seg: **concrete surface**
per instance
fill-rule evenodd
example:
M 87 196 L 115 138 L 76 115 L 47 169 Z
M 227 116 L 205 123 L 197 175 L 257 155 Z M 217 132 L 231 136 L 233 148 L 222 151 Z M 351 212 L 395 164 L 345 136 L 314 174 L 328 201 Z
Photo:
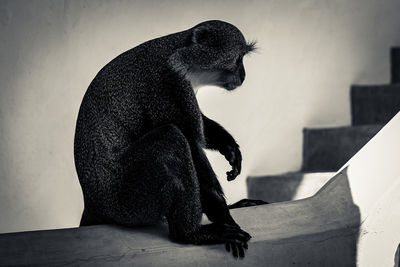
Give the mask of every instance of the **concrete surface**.
M 334 172 L 320 172 L 312 173 L 292 172 L 278 175 L 258 176 L 251 176 L 247 178 L 248 197 L 251 199 L 261 199 L 270 203 L 296 200 L 310 197 L 316 193 L 328 180 L 334 176 Z
M 352 123 L 353 125 L 376 124 L 386 124 L 396 113 L 400 111 L 400 84 L 394 84 L 392 85 L 353 85 L 351 88 L 351 105 Z
M 400 155 L 400 113 L 388 125 L 347 163 L 338 172 L 316 195 L 307 199 L 233 210 L 232 214 L 241 226 L 253 235 L 246 258 L 242 260 L 235 260 L 225 252 L 222 245 L 204 246 L 179 245 L 166 240 L 166 230 L 163 226 L 132 229 L 106 225 L 59 230 L 6 234 L 0 235 L 0 264 L 5 265 L 28 265 L 53 266 L 57 265 L 112 266 L 116 265 L 125 266 L 273 266 L 360 266 L 393 266 L 400 237 L 398 222 L 400 218 L 400 166 L 398 162 Z
M 232 213 L 239 224 L 253 236 L 245 260 L 236 260 L 224 250 L 224 245 L 204 246 L 180 245 L 167 241 L 166 230 L 163 226 L 146 228 L 131 229 L 108 225 L 94 226 L 70 229 L 8 234 L 0 234 L 0 264 L 5 265 L 34 265 L 47 266 L 64 265 L 103 266 L 127 265 L 142 266 L 287 266 L 291 265 L 336 266 L 344 262 L 355 263 L 355 249 L 359 220 L 358 208 L 352 202 L 345 172 L 336 177 L 324 191 L 311 199 L 233 210 Z M 333 202 L 333 198 L 338 200 Z
M 396 83 L 400 83 L 400 47 L 392 47 L 391 52 L 391 57 L 390 55 L 391 61 L 391 82 L 392 84 Z
M 382 128 L 382 125 L 365 125 L 361 126 L 348 126 L 344 127 L 318 128 L 305 128 L 303 131 L 303 157 L 302 172 L 336 171 L 344 164 L 360 149 Z

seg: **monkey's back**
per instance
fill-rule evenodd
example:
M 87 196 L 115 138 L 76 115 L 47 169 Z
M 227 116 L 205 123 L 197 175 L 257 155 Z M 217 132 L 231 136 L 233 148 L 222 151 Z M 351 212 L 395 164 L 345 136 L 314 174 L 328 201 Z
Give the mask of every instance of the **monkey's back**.
M 177 49 L 185 45 L 185 31 L 149 41 L 138 46 L 118 56 L 101 69 L 89 86 L 81 104 L 77 121 L 74 144 L 75 165 L 82 188 L 85 200 L 85 206 L 89 204 L 94 205 L 98 209 L 108 210 L 115 209 L 118 205 L 114 196 L 118 194 L 121 189 L 133 144 L 142 136 L 149 131 L 164 124 L 173 123 L 184 128 L 189 124 L 199 124 L 190 120 L 199 119 L 200 113 L 197 107 L 186 106 L 185 101 L 196 102 L 194 94 L 185 81 L 170 69 L 167 62 L 170 55 Z M 140 177 L 131 177 L 131 179 L 140 179 Z M 179 98 L 185 100 L 180 102 Z

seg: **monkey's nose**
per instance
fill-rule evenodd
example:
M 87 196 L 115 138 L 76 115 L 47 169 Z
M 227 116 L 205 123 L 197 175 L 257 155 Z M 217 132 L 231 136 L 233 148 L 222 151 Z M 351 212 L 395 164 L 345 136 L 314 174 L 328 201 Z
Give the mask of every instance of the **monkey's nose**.
M 246 74 L 244 68 L 240 68 L 242 69 L 239 69 L 239 75 L 241 82 L 242 84 L 245 79 Z

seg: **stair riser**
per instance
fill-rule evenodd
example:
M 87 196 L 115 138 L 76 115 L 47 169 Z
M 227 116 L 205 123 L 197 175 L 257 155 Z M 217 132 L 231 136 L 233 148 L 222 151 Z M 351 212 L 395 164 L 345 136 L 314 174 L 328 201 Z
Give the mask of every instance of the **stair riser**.
M 396 83 L 400 83 L 400 47 L 396 47 L 391 49 L 391 82 L 392 84 Z
M 352 123 L 354 125 L 377 124 L 385 124 L 400 111 L 400 84 L 395 86 L 352 86 L 351 91 L 351 101 Z
M 303 154 L 303 162 L 302 171 L 305 172 L 330 171 L 336 171 L 352 157 L 357 152 L 379 131 L 382 126 L 359 126 L 355 127 L 346 127 L 326 129 L 304 129 Z

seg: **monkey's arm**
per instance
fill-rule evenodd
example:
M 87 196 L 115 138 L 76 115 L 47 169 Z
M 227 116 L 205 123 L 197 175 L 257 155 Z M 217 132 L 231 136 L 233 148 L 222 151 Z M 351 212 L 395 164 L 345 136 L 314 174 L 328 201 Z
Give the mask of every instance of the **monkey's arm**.
M 226 232 L 227 239 L 225 241 L 227 251 L 232 250 L 234 257 L 241 255 L 240 257 L 244 257 L 244 249 L 247 249 L 247 243 L 251 236 L 246 232 L 241 229 L 239 225 L 235 222 L 230 213 L 224 197 L 222 189 L 202 147 L 200 144 L 191 144 L 191 152 L 199 183 L 200 189 L 201 207 L 203 211 L 211 221 L 222 228 L 219 232 Z
M 227 172 L 227 177 L 228 181 L 234 180 L 241 172 L 241 168 L 242 156 L 240 151 L 239 146 L 231 135 L 220 125 L 216 122 L 208 118 L 202 113 L 203 125 L 206 144 L 206 148 L 210 149 L 217 150 L 224 156 L 232 167 L 232 170 Z

